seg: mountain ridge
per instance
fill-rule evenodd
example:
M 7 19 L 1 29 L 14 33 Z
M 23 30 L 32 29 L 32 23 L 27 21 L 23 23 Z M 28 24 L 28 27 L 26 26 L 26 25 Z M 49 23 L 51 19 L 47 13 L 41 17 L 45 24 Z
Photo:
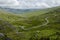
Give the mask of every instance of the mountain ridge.
M 43 9 L 42 11 L 40 10 L 35 11 L 31 12 L 28 12 L 23 15 L 23 17 L 19 15 L 22 15 L 20 14 L 16 14 L 16 15 L 12 13 L 10 13 L 6 11 L 0 10 L 0 40 L 6 40 L 4 39 L 9 40 L 9 39 L 12 40 L 49 40 L 47 39 L 51 40 L 49 39 L 54 40 L 60 40 L 60 7 L 54 7 L 56 8 Z M 27 29 L 29 30 L 25 30 L 26 29 Z M 31 29 L 29 29 L 29 28 L 30 28 Z

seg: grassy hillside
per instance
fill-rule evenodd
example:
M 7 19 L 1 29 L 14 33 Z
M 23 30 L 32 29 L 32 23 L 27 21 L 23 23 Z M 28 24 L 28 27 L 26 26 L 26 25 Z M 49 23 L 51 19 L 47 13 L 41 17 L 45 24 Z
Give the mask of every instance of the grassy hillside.
M 14 14 L 7 12 L 4 11 L 4 12 L 0 10 L 0 40 L 60 40 L 60 7 L 54 7 L 56 8 L 51 8 L 47 9 L 34 11 L 29 13 L 21 14 Z

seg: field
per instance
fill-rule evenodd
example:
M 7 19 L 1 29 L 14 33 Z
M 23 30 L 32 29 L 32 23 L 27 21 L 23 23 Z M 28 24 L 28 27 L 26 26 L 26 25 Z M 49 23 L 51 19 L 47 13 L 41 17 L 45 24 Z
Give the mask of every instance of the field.
M 50 8 L 46 9 L 38 10 L 32 12 L 28 12 L 23 14 L 15 14 L 11 13 L 1 10 L 0 11 L 0 40 L 60 40 L 60 7 L 53 7 L 55 8 Z

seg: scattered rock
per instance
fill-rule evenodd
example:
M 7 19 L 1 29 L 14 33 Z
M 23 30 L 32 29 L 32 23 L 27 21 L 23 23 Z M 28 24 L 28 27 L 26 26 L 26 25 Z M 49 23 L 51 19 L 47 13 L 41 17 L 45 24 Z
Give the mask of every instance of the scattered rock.
M 4 34 L 2 33 L 0 33 L 0 37 L 4 37 Z

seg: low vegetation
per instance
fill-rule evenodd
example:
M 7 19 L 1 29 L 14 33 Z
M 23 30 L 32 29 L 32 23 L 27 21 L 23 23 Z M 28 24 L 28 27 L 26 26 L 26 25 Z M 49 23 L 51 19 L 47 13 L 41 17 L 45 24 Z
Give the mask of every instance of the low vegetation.
M 50 8 L 49 9 L 41 10 L 41 11 L 40 10 L 34 11 L 34 12 L 30 12 L 29 14 L 25 13 L 25 16 L 21 14 L 21 15 L 20 14 L 19 15 L 18 14 L 12 14 L 13 13 L 5 12 L 5 11 L 4 12 L 0 11 L 0 40 L 60 40 L 60 7 Z M 30 14 L 31 13 L 31 15 Z M 47 11 L 48 10 L 48 11 Z M 35 13 L 35 14 L 34 14 Z M 26 14 L 27 14 L 27 15 Z M 37 14 L 37 15 L 36 15 Z M 22 15 L 22 16 L 21 16 Z M 31 16 L 32 15 L 32 16 Z

